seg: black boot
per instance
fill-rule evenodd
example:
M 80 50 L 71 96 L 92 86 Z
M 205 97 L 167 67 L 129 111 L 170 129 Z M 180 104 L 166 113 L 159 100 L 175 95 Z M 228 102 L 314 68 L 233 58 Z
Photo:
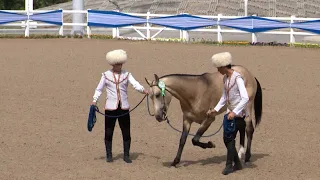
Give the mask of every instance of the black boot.
M 235 144 L 235 140 L 231 140 L 233 141 L 227 142 L 225 140 L 225 144 L 227 148 L 227 157 L 226 166 L 222 173 L 222 174 L 227 175 L 228 175 L 228 174 L 233 172 L 233 168 L 232 164 L 234 160 L 234 156 L 236 153 Z
M 112 141 L 105 141 L 106 153 L 106 161 L 109 162 L 113 162 L 112 151 Z
M 132 161 L 129 156 L 131 141 L 132 140 L 127 140 L 129 141 L 125 141 L 123 142 L 124 154 L 123 160 L 127 163 L 132 163 Z

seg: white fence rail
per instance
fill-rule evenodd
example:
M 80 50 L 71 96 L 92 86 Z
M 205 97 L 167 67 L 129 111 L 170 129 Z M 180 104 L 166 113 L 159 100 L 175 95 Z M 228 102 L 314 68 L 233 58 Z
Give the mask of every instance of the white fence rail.
M 156 39 L 159 34 L 164 31 L 180 31 L 180 38 L 184 41 L 190 41 L 189 32 L 208 32 L 216 34 L 216 38 L 218 42 L 223 42 L 223 35 L 227 33 L 250 33 L 245 31 L 228 28 L 223 28 L 218 24 L 217 26 L 204 28 L 195 29 L 187 31 L 185 30 L 179 30 L 167 27 L 155 26 L 149 23 L 146 23 L 142 26 L 134 26 L 132 25 L 124 27 L 116 28 L 112 28 L 112 36 L 115 38 L 123 37 L 120 34 L 120 29 L 132 29 L 136 31 L 139 35 L 139 37 L 129 37 L 135 39 L 147 39 L 152 40 Z M 88 26 L 87 22 L 83 23 L 70 23 L 64 22 L 63 17 L 66 14 L 83 13 L 88 17 L 88 10 L 62 10 L 62 25 L 60 26 L 55 25 L 51 24 L 28 20 L 19 22 L 12 23 L 2 24 L 0 26 L 4 27 L 8 26 L 15 27 L 20 27 L 20 31 L 22 28 L 26 37 L 30 36 L 30 29 L 34 29 L 45 30 L 44 26 L 45 27 L 50 27 L 55 26 L 59 28 L 58 35 L 64 35 L 64 28 L 70 26 L 83 26 L 86 30 L 86 34 L 89 38 L 92 34 L 91 29 L 92 28 Z M 315 33 L 307 32 L 297 31 L 293 28 L 287 28 L 283 29 L 263 32 L 258 32 L 264 34 L 269 34 L 289 36 L 290 38 L 290 43 L 295 43 L 295 36 L 304 36 L 315 35 Z M 268 19 L 291 22 L 319 20 L 315 18 L 298 18 L 294 16 L 289 17 L 263 17 Z M 152 14 L 148 12 L 144 14 L 140 13 L 126 13 L 130 15 L 142 17 L 148 19 L 156 17 L 173 16 L 169 14 Z M 224 16 L 220 13 L 218 16 L 196 15 L 195 16 L 212 19 L 219 21 L 224 19 L 239 18 L 241 17 L 237 16 Z M 35 13 L 40 13 L 49 12 L 49 10 L 35 10 L 27 12 L 23 10 L 19 11 L 13 10 L 1 10 L 3 11 L 22 14 L 31 15 Z M 251 42 L 258 42 L 257 35 L 259 33 L 251 33 Z M 2 31 L 7 32 L 12 31 L 12 29 L 2 29 Z M 153 31 L 158 31 L 153 35 L 149 32 Z M 146 31 L 146 34 L 142 33 L 142 30 Z M 88 21 L 87 17 L 86 21 Z

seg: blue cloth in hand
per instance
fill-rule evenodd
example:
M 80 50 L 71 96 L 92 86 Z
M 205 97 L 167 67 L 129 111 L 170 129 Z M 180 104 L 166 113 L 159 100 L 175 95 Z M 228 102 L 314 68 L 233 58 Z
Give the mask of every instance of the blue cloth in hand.
M 96 122 L 96 107 L 95 105 L 91 105 L 90 108 L 88 118 L 87 127 L 89 132 L 91 132 Z
M 235 118 L 234 118 L 230 120 L 228 120 L 228 114 L 226 114 L 225 113 L 223 122 L 224 134 L 224 138 L 228 138 L 228 139 L 232 138 L 233 135 L 236 129 Z

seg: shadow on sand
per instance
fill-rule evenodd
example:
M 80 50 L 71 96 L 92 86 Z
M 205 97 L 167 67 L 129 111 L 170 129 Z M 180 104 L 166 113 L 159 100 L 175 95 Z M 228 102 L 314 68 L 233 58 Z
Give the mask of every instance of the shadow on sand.
M 177 166 L 177 167 L 182 166 L 186 167 L 192 165 L 198 164 L 203 165 L 218 164 L 225 163 L 226 161 L 226 155 L 221 155 L 223 156 L 217 156 L 205 159 L 201 159 L 196 161 L 184 161 L 182 160 Z M 246 168 L 253 168 L 257 167 L 254 163 L 256 160 L 264 158 L 265 156 L 269 156 L 269 154 L 253 154 L 251 158 L 251 161 L 247 163 L 244 163 L 243 159 L 242 161 L 243 167 Z M 163 166 L 167 167 L 171 167 L 171 163 L 174 161 L 170 162 L 165 162 L 164 161 Z
M 139 156 L 143 155 L 141 156 L 145 155 L 143 153 L 139 153 L 133 152 L 134 153 L 130 153 L 130 159 L 132 160 L 136 160 Z M 113 157 L 113 161 L 114 160 L 122 159 L 123 157 L 123 153 L 121 153 Z M 101 156 L 97 158 L 94 158 L 94 160 L 106 160 L 106 156 Z

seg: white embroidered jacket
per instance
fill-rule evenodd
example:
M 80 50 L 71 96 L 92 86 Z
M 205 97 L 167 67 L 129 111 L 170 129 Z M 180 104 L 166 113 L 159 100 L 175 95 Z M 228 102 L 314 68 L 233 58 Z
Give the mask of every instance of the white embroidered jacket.
M 249 115 L 248 114 L 248 110 L 247 112 L 246 106 L 249 100 L 248 94 L 246 90 L 244 81 L 242 77 L 238 72 L 234 71 L 232 74 L 231 78 L 227 78 L 226 74 L 223 79 L 224 83 L 224 87 L 222 96 L 220 100 L 214 109 L 218 112 L 226 103 L 227 105 L 227 114 L 231 111 L 233 111 L 236 115 L 241 117 Z
M 93 102 L 97 102 L 99 98 L 102 93 L 104 87 L 106 87 L 106 100 L 105 109 L 108 110 L 116 110 L 118 107 L 119 103 L 121 103 L 121 109 L 126 110 L 130 108 L 128 100 L 127 90 L 128 84 L 129 82 L 133 87 L 134 89 L 141 93 L 145 92 L 144 91 L 144 88 L 139 82 L 135 80 L 131 73 L 128 72 L 124 70 L 122 70 L 120 74 L 115 73 L 111 70 L 109 70 L 101 74 L 102 75 L 100 81 L 95 91 L 93 98 Z

